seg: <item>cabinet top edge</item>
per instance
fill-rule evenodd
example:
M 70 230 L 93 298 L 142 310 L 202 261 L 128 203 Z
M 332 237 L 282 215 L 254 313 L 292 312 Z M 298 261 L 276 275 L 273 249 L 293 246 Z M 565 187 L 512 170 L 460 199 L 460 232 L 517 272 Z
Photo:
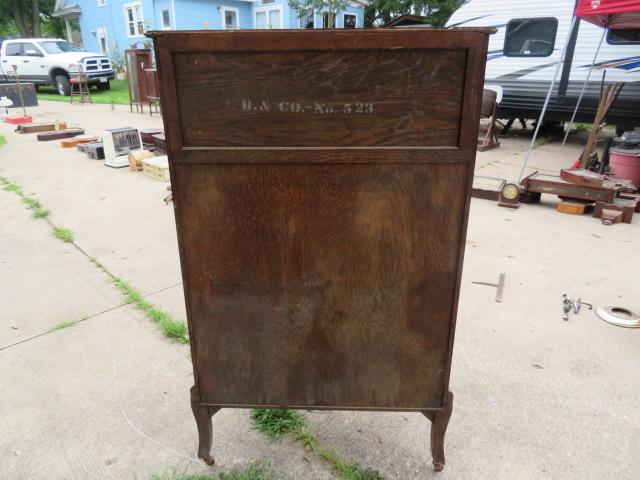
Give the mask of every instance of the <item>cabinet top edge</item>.
M 436 35 L 456 33 L 474 33 L 488 35 L 498 32 L 496 28 L 490 27 L 462 27 L 458 28 L 404 28 L 400 29 L 388 28 L 336 30 L 328 30 L 318 29 L 314 30 L 304 29 L 287 29 L 219 30 L 180 30 L 162 31 L 154 30 L 146 32 L 145 36 L 149 38 L 202 36 L 210 37 L 221 36 L 263 36 L 266 34 L 277 36 L 282 35 L 304 37 L 339 36 L 350 37 L 355 37 L 373 35 L 392 35 L 401 36 L 406 35 L 415 36 L 418 32 L 421 35 Z

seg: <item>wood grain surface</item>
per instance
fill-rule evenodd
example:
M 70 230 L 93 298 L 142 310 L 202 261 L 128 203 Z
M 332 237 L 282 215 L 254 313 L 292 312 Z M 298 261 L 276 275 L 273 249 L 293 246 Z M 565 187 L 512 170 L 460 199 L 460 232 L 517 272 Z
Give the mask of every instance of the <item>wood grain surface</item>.
M 403 50 L 262 52 L 179 53 L 174 55 L 180 122 L 184 147 L 195 147 L 414 146 L 457 146 L 466 56 L 465 49 L 438 50 L 409 49 Z
M 408 410 L 422 410 L 440 425 L 434 461 L 445 462 L 441 451 L 445 420 L 451 409 L 448 387 L 489 30 L 459 30 L 402 29 L 345 31 L 154 32 L 155 42 L 195 377 L 194 409 L 206 413 L 222 406 L 271 406 Z M 202 459 L 208 456 L 207 428 L 200 419 Z
M 185 163 L 179 167 L 176 189 L 182 214 L 178 219 L 188 253 L 182 263 L 191 285 L 187 293 L 203 403 L 259 405 L 304 405 L 385 408 L 422 408 L 441 404 L 458 257 L 457 246 L 463 228 L 467 164 L 431 165 L 222 165 L 215 167 Z

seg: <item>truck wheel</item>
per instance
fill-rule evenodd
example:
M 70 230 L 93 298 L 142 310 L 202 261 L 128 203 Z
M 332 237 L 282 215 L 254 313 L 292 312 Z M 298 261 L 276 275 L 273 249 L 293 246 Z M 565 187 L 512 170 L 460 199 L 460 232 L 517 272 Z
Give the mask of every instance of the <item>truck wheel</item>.
M 71 92 L 71 85 L 69 79 L 66 75 L 57 75 L 55 78 L 56 88 L 59 94 L 63 96 L 69 96 Z
M 97 89 L 100 90 L 110 90 L 110 82 L 108 81 L 104 83 L 101 82 L 97 83 Z

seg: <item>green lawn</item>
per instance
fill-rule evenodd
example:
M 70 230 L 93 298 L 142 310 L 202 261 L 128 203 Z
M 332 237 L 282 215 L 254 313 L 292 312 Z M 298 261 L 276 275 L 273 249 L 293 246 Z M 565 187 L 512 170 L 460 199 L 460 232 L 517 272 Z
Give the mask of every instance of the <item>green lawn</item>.
M 112 102 L 116 104 L 129 104 L 129 99 L 127 81 L 125 80 L 112 80 L 110 83 L 112 89 L 100 91 L 95 88 L 90 88 L 91 97 L 94 103 L 108 104 Z M 70 102 L 70 97 L 64 97 L 59 95 L 53 86 L 41 86 L 37 95 L 39 100 L 49 100 L 66 102 Z

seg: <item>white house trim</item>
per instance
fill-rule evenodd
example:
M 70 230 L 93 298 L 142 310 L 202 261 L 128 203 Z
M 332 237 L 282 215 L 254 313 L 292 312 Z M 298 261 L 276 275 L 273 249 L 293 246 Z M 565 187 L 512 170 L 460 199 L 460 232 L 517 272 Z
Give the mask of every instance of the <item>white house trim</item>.
M 221 8 L 221 23 L 222 29 L 234 29 L 232 30 L 240 29 L 240 13 L 239 8 L 221 5 L 220 10 Z M 236 18 L 236 28 L 227 28 L 225 15 L 227 11 L 235 12 Z
M 280 24 L 279 29 L 284 29 L 284 18 L 282 4 L 270 4 L 263 6 L 254 8 L 254 28 L 257 28 L 257 14 L 261 12 L 265 12 L 268 20 L 269 16 L 269 12 L 278 10 L 280 19 Z
M 123 10 L 125 26 L 125 31 L 128 38 L 138 38 L 144 36 L 144 33 L 140 34 L 137 29 L 139 20 L 144 26 L 144 19 L 143 2 L 139 1 L 123 4 Z M 129 25 L 129 19 L 127 10 L 132 8 L 132 12 L 135 12 L 135 7 L 139 5 L 140 18 L 136 20 L 135 15 L 133 21 L 135 34 L 133 35 L 130 34 Z
M 175 10 L 175 0 L 171 0 L 172 19 L 174 29 L 177 29 L 177 22 Z

